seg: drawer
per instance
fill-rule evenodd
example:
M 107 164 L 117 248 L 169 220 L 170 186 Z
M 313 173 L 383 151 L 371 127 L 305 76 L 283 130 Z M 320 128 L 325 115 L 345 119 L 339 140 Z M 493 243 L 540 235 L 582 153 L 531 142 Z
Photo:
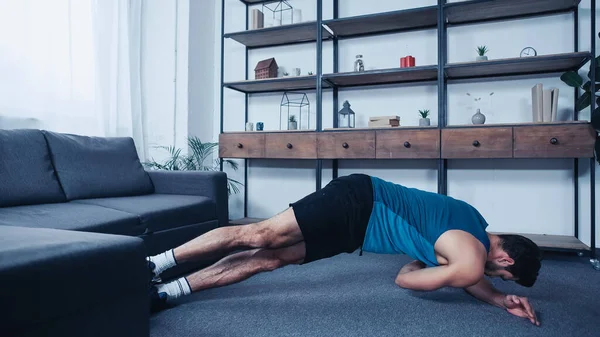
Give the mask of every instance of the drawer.
M 265 135 L 258 133 L 250 133 L 246 134 L 240 133 L 228 133 L 219 135 L 219 156 L 222 158 L 264 158 L 265 154 Z
M 513 131 L 511 127 L 476 127 L 472 128 L 452 128 L 442 130 L 442 158 L 448 159 L 473 158 L 511 158 L 513 155 Z
M 440 134 L 438 129 L 430 129 L 426 130 L 380 130 L 376 131 L 376 159 L 401 159 L 405 158 L 410 159 L 424 159 L 439 158 L 440 142 Z
M 375 131 L 341 131 L 339 132 L 329 132 L 319 133 L 318 138 L 318 158 L 323 159 L 375 159 Z
M 317 138 L 315 133 L 301 133 L 291 132 L 289 133 L 274 133 L 266 134 L 265 143 L 266 143 L 265 152 L 267 158 L 292 159 L 316 159 L 317 155 Z
M 576 158 L 593 157 L 594 151 L 595 133 L 590 124 L 572 124 L 570 125 L 554 125 L 523 126 L 514 128 L 514 157 L 521 158 Z

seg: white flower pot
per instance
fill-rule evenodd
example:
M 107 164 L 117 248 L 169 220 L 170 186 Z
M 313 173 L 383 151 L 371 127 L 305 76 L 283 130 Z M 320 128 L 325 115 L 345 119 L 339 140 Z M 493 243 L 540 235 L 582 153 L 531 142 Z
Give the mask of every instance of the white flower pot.
M 288 130 L 297 130 L 297 122 L 288 122 Z
M 476 61 L 484 61 L 488 60 L 488 57 L 484 55 L 485 56 L 478 56 L 476 57 Z
M 419 121 L 419 126 L 430 126 L 430 119 L 428 118 L 421 118 Z

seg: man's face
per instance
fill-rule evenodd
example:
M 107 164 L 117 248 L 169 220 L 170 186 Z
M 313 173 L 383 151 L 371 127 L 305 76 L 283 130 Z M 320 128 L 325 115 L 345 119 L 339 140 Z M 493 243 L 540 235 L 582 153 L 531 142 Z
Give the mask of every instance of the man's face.
M 499 277 L 506 281 L 513 281 L 517 279 L 510 273 L 501 266 L 492 261 L 488 261 L 486 264 L 485 269 L 485 274 L 490 277 Z

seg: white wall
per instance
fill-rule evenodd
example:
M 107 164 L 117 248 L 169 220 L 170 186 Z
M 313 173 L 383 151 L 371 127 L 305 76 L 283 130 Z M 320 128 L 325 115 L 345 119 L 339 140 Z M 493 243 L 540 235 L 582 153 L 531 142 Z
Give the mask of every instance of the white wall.
M 146 118 L 144 122 L 148 131 L 147 139 L 151 147 L 160 146 L 174 146 L 185 148 L 188 128 L 188 42 L 190 5 L 189 0 L 151 0 L 143 2 L 142 23 L 143 27 L 142 46 L 142 83 L 143 105 Z M 165 151 L 154 148 L 150 148 L 150 155 L 158 160 L 165 156 Z
M 572 159 L 527 160 L 449 160 L 448 193 L 472 204 L 482 212 L 490 224 L 490 230 L 565 235 L 573 234 L 573 202 Z M 448 28 L 448 62 L 473 61 L 476 45 L 488 45 L 490 58 L 517 57 L 524 46 L 534 46 L 540 54 L 571 52 L 573 45 L 573 15 L 563 14 L 529 19 Z M 572 119 L 573 92 L 558 79 L 560 73 L 539 78 L 450 83 L 448 87 L 449 124 L 468 124 L 475 109 L 466 93 L 489 97 L 480 107 L 487 118 L 487 123 L 528 122 L 531 115 L 530 88 L 536 83 L 560 88 L 559 109 L 564 120 Z M 249 194 L 248 215 L 252 217 L 270 217 L 292 202 L 314 191 L 315 161 L 251 160 L 248 179 Z M 367 69 L 396 67 L 401 57 L 409 53 L 415 57 L 417 65 L 437 64 L 436 30 L 426 30 L 383 36 L 346 40 L 339 43 L 340 71 L 350 71 L 356 54 L 363 54 Z M 357 126 L 366 126 L 368 115 L 399 114 L 403 125 L 418 125 L 417 109 L 429 108 L 433 115 L 432 123 L 437 125 L 437 85 L 405 85 L 391 88 L 364 88 L 339 91 L 340 104 L 347 99 L 357 113 Z M 436 192 L 436 161 L 340 161 L 340 175 L 358 172 L 376 175 L 391 181 Z M 315 71 L 316 47 L 310 44 L 252 50 L 249 56 L 249 77 L 253 78 L 252 69 L 258 60 L 274 56 L 282 68 L 300 67 L 304 71 Z M 368 11 L 362 0 L 344 0 L 340 5 L 340 17 L 422 6 L 435 5 L 436 1 L 407 0 L 403 1 L 383 0 L 371 3 Z M 266 130 L 278 128 L 280 93 L 250 96 L 249 120 L 253 122 L 264 121 Z M 225 89 L 225 131 L 244 130 L 244 95 Z M 242 46 L 234 41 L 225 40 L 225 81 L 244 79 L 244 55 Z M 587 159 L 581 163 L 580 218 L 580 237 L 589 245 L 589 167 Z M 226 0 L 226 32 L 244 30 L 244 5 L 238 0 Z M 590 0 L 583 0 L 580 9 L 580 50 L 589 50 Z M 215 7 L 215 88 L 219 87 L 220 19 L 220 0 Z M 292 0 L 292 6 L 303 9 L 303 20 L 315 20 L 316 14 L 313 0 Z M 332 93 L 325 91 L 323 97 L 323 127 L 332 127 Z M 232 196 L 230 203 L 230 218 L 243 217 L 243 195 Z M 214 93 L 213 140 L 219 136 L 219 90 Z M 332 43 L 324 43 L 323 72 L 332 72 Z M 324 19 L 332 18 L 332 1 L 324 0 Z M 323 185 L 331 179 L 330 161 L 325 161 Z M 315 92 L 309 92 L 312 112 L 316 111 Z M 228 171 L 234 177 L 243 179 L 243 172 Z M 589 110 L 580 114 L 581 119 L 589 119 Z M 600 232 L 597 241 L 600 248 Z

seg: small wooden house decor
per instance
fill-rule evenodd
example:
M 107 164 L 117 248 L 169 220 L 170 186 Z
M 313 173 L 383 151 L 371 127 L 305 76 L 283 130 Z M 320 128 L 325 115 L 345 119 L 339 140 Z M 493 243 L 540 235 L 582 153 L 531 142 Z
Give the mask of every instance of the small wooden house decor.
M 258 62 L 254 70 L 255 72 L 255 79 L 277 78 L 278 66 L 274 58 L 270 58 L 265 60 Z

